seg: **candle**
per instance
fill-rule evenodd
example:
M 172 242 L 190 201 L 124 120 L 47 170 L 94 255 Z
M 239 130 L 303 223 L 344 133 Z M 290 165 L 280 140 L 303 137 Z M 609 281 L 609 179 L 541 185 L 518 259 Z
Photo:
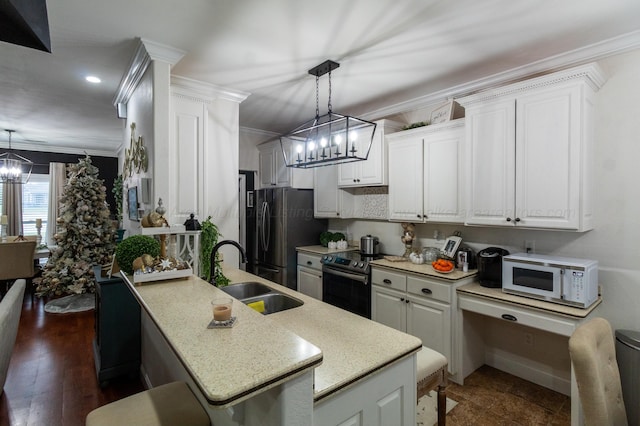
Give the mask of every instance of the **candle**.
M 218 306 L 214 307 L 214 313 L 213 311 L 214 320 L 217 321 L 225 321 L 230 319 L 231 315 L 231 309 L 229 306 L 221 305 L 222 306 Z
M 8 223 L 8 216 L 6 215 L 2 215 L 0 219 L 0 225 L 7 225 Z
M 36 228 L 41 228 L 42 226 L 42 219 L 38 218 L 36 220 Z

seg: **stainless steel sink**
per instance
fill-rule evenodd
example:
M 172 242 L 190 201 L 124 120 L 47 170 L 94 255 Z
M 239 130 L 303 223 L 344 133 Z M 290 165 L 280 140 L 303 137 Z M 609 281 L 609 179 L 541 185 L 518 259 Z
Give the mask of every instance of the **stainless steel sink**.
M 240 300 L 246 304 L 262 301 L 264 302 L 264 310 L 262 313 L 265 315 L 298 307 L 304 304 L 301 300 L 282 293 L 273 292 L 266 294 Z
M 271 288 L 261 283 L 257 282 L 245 282 L 241 283 L 233 284 L 220 289 L 233 297 L 240 300 L 252 297 L 263 295 L 272 292 Z
M 246 304 L 262 301 L 264 304 L 264 310 L 262 313 L 265 315 L 290 309 L 301 306 L 305 303 L 298 299 L 279 292 L 264 284 L 257 282 L 244 282 L 230 285 L 220 289 L 224 292 Z

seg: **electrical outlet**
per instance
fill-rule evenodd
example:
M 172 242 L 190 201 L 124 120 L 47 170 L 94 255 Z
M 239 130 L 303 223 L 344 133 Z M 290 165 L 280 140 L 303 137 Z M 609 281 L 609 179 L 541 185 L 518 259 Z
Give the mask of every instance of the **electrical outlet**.
M 524 248 L 526 253 L 535 253 L 535 240 L 525 240 Z
M 526 346 L 533 347 L 534 345 L 534 339 L 533 334 L 529 332 L 525 332 L 524 335 L 524 343 Z

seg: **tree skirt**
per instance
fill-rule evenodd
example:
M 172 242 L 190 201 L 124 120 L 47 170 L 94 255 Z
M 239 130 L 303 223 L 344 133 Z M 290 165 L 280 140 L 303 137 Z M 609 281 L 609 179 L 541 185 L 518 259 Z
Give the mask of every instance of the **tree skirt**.
M 67 313 L 87 311 L 95 308 L 95 294 L 85 293 L 83 294 L 76 294 L 63 297 L 49 301 L 44 308 L 45 312 L 52 313 Z
M 417 422 L 417 426 L 431 426 L 437 423 L 437 392 L 432 391 L 425 395 L 419 399 L 417 407 L 417 413 L 416 418 Z M 458 403 L 448 398 L 446 400 L 446 412 L 449 413 Z

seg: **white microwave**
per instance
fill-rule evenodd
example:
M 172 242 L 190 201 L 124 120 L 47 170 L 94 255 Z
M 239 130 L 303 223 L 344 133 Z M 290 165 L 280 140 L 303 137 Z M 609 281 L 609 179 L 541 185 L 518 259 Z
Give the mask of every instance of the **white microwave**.
M 503 292 L 586 309 L 598 299 L 598 262 L 593 260 L 580 259 L 523 253 L 518 253 L 502 257 L 502 286 Z

